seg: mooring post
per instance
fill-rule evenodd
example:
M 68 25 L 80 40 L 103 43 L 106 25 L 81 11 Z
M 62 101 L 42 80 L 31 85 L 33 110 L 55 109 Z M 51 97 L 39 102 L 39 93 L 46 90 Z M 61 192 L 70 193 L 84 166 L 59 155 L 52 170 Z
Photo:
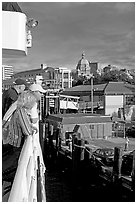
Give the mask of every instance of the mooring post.
M 59 139 L 60 135 L 59 137 L 60 131 L 59 127 L 58 126 L 55 133 L 56 145 L 56 156 L 58 157 L 59 152 L 59 148 L 61 148 L 61 143 Z
M 77 160 L 79 160 L 78 155 L 78 147 L 77 149 L 78 141 L 77 134 L 75 134 L 77 133 L 73 134 L 72 139 L 72 176 L 73 180 L 72 178 L 73 182 L 73 189 L 74 187 L 73 191 L 74 189 L 74 193 L 76 189 L 75 188 L 77 185 L 77 179 L 78 165 L 79 161 Z
M 72 166 L 73 178 L 74 186 L 76 186 L 82 181 L 80 177 L 81 175 L 81 171 L 83 166 L 82 165 L 84 161 L 85 148 L 85 144 L 83 139 L 80 139 L 80 134 L 75 133 L 74 135 L 73 133 L 72 140 Z
M 86 146 L 87 145 L 90 143 L 86 140 L 85 141 L 85 149 L 84 157 L 85 163 L 89 162 L 89 160 L 92 156 L 91 157 L 92 149 L 88 146 Z
M 84 160 L 85 144 L 85 143 L 83 139 L 79 139 L 78 137 L 78 148 L 77 146 L 78 150 L 78 154 L 79 160 L 78 158 L 79 162 Z
M 61 149 L 62 141 L 63 133 L 62 132 L 62 128 L 64 127 L 60 127 L 59 129 L 58 138 L 58 149 Z
M 56 151 L 58 149 L 59 141 L 59 128 L 57 128 L 56 131 L 56 136 L 55 134 L 56 142 Z
M 135 150 L 133 153 L 133 158 L 132 171 L 131 175 L 132 181 L 132 189 L 134 193 L 135 189 Z
M 48 156 L 48 151 L 49 153 L 48 148 L 49 148 L 48 139 L 48 123 L 46 122 L 44 123 L 45 127 L 45 133 L 44 146 L 44 150 L 43 154 L 44 162 Z
M 72 164 L 73 162 L 72 166 L 74 175 L 77 167 L 77 161 L 78 163 L 77 156 L 77 148 L 76 147 L 78 139 L 76 135 L 77 134 L 73 134 L 72 143 Z
M 116 185 L 117 184 L 121 176 L 121 172 L 122 158 L 122 151 L 123 151 L 121 147 L 115 147 L 114 150 L 114 158 L 113 173 L 113 181 Z
M 45 140 L 47 140 L 48 136 L 48 124 L 49 123 L 45 122 Z
M 89 162 L 89 160 L 91 157 L 90 151 L 91 151 L 89 147 L 85 146 L 85 150 L 84 157 L 85 163 Z

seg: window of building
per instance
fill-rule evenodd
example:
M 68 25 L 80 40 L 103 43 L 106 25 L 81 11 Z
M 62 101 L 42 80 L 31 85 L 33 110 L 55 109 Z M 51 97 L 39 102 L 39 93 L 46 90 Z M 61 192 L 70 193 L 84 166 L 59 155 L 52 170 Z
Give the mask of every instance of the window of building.
M 69 86 L 68 87 L 68 82 L 64 82 L 64 88 L 68 88 Z
M 133 95 L 128 95 L 130 96 L 126 96 L 126 105 L 135 105 L 135 96 Z
M 66 78 L 70 77 L 69 76 L 68 73 L 64 73 L 63 77 Z
M 99 97 L 99 101 L 103 101 L 103 96 L 101 94 Z
M 95 127 L 95 125 L 90 125 L 90 129 L 94 129 Z
M 90 101 L 90 96 L 84 96 L 82 97 L 83 101 L 88 102 Z

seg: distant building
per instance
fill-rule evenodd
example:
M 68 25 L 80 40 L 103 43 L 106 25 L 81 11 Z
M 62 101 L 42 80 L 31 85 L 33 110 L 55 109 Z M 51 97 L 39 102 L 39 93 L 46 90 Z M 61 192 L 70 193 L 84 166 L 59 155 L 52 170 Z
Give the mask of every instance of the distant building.
M 109 73 L 111 70 L 111 65 L 109 65 L 105 67 L 104 66 L 103 71 L 105 73 Z
M 120 70 L 115 66 L 109 65 L 105 67 L 104 66 L 103 71 L 105 74 L 108 73 L 113 70 L 113 71 L 116 70 Z
M 86 75 L 90 75 L 92 72 L 94 76 L 97 72 L 98 68 L 98 62 L 93 62 L 89 61 L 85 58 L 85 54 L 83 51 L 82 56 L 82 57 L 78 62 L 78 63 L 76 67 L 76 69 L 78 76 L 83 75 L 83 76 Z
M 98 62 L 91 62 L 90 60 L 89 64 L 90 68 L 90 73 L 93 73 L 94 76 L 98 71 Z
M 42 80 L 42 84 L 44 88 L 59 89 L 69 88 L 72 87 L 72 83 L 71 70 L 68 69 L 63 67 L 53 68 L 54 67 L 49 67 L 45 64 L 41 64 L 41 68 L 37 69 L 29 70 L 17 73 L 13 75 L 13 78 L 22 78 L 26 80 L 27 82 L 31 84 L 35 82 L 39 75 L 39 78 L 40 76 Z
M 42 76 L 43 78 L 48 80 L 49 78 L 49 73 L 44 69 L 39 68 L 39 69 L 26 70 L 26 71 L 19 72 L 13 75 L 13 77 L 14 79 L 21 78 L 25 80 L 29 83 L 31 84 L 35 82 L 36 78 L 36 76 Z
M 85 114 L 77 113 L 79 114 L 53 114 L 46 117 L 45 122 L 47 126 L 47 128 L 52 126 L 55 132 L 59 126 L 61 130 L 61 140 L 66 143 L 66 139 L 68 139 L 70 134 L 71 135 L 75 132 L 79 133 L 81 136 L 81 138 L 88 141 L 92 139 L 102 139 L 106 137 L 111 137 L 112 135 L 112 121 L 110 116 L 98 115 L 93 115 L 85 113 Z M 54 135 L 53 134 L 53 139 L 55 139 Z
M 68 69 L 64 67 L 59 67 L 59 76 L 60 84 L 60 88 L 64 89 L 67 88 L 71 88 L 72 86 L 72 81 L 71 70 Z
M 11 79 L 2 80 L 2 90 L 6 90 L 14 86 L 14 83 L 15 79 L 13 78 L 9 78 Z
M 2 80 L 10 79 L 12 77 L 13 73 L 13 66 L 7 65 L 2 65 Z
M 93 96 L 93 107 L 95 112 L 97 113 L 114 116 L 112 115 L 118 115 L 118 111 L 127 111 L 128 114 L 128 108 L 130 111 L 130 108 L 135 106 L 135 86 L 133 85 L 122 82 L 108 82 L 110 83 L 103 84 L 93 85 L 93 91 L 94 89 Z M 80 97 L 80 102 L 79 106 L 82 111 L 85 110 L 90 111 L 91 109 L 91 85 L 79 85 L 81 86 L 76 86 L 69 89 L 67 89 L 62 93 L 65 95 L 77 96 Z M 123 113 L 123 115 L 126 114 L 127 113 Z
M 89 75 L 90 73 L 90 68 L 88 60 L 85 58 L 85 53 L 83 51 L 82 55 L 82 58 L 79 60 L 76 68 L 78 76 L 83 75 Z

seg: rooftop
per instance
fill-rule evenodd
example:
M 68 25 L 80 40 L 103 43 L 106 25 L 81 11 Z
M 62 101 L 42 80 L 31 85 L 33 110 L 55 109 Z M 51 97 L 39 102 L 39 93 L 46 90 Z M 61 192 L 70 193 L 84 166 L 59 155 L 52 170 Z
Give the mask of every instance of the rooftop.
M 38 68 L 40 69 L 33 69 L 20 72 L 19 72 L 15 74 L 14 73 L 14 77 L 17 77 L 19 75 L 24 74 L 28 74 L 31 73 L 29 74 L 36 73 L 41 72 L 41 73 L 46 71 L 44 70 L 51 69 L 55 69 L 51 67 L 48 67 L 44 69 Z
M 126 84 L 123 82 L 109 82 L 109 83 L 93 85 L 93 88 L 94 92 L 100 91 L 103 92 L 103 90 L 105 94 L 113 94 L 111 95 L 118 94 L 134 94 L 135 87 L 134 85 Z M 70 88 L 64 90 L 63 94 L 68 95 L 79 95 L 85 92 L 86 94 L 86 92 L 90 92 L 91 90 L 91 85 L 80 85 L 78 86 L 77 86 Z
M 105 89 L 105 94 L 123 94 L 121 95 L 126 94 L 133 94 L 133 91 L 132 93 L 131 89 L 128 88 L 124 83 L 125 82 L 109 82 Z
M 91 91 L 91 85 L 81 85 L 77 86 L 65 89 L 63 93 L 64 95 L 64 92 L 72 92 L 72 91 L 74 92 L 78 92 Z M 103 91 L 105 88 L 107 84 L 106 82 L 105 84 L 101 84 L 93 85 L 94 90 L 99 91 Z
M 85 113 L 87 114 L 80 113 L 76 113 L 78 114 L 61 114 L 49 115 L 47 119 L 54 121 L 61 122 L 63 124 L 78 124 L 93 123 L 110 122 L 112 122 L 111 118 L 112 117 L 103 115 L 95 114 Z

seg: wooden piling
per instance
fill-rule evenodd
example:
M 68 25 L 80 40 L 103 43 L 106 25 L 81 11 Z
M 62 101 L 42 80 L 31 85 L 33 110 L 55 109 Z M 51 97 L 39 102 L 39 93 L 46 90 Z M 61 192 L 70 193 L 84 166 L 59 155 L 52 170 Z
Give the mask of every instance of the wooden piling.
M 78 161 L 77 156 L 77 149 L 75 145 L 77 145 L 78 138 L 77 138 L 76 134 L 73 134 L 72 141 L 72 161 L 73 165 L 72 163 L 73 167 L 72 166 L 73 170 L 74 175 L 75 174 L 77 167 L 78 163 L 77 165 Z
M 45 126 L 45 141 L 48 137 L 48 123 L 46 121 Z
M 80 146 L 76 148 L 78 148 L 78 153 L 79 161 L 83 161 L 84 160 L 84 156 L 85 148 L 84 150 L 85 144 L 85 143 L 83 139 L 78 138 L 78 146 Z
M 57 105 L 58 107 L 57 102 L 57 98 L 55 98 L 54 101 L 54 113 L 57 114 Z M 55 95 L 56 97 L 56 94 Z
M 59 128 L 57 128 L 55 138 L 56 136 L 56 151 L 58 149 L 59 143 Z
M 116 183 L 118 182 L 121 176 L 121 172 L 122 158 L 122 148 L 120 147 L 115 147 L 114 152 L 114 158 L 113 173 L 113 182 Z
M 91 153 L 90 155 L 91 149 L 89 147 L 85 147 L 85 151 L 84 156 L 85 163 L 89 162 L 90 157 L 91 159 Z
M 85 141 L 85 150 L 84 157 L 85 163 L 88 162 L 91 157 L 90 150 L 91 149 L 87 146 L 86 145 L 90 143 L 86 140 Z
M 133 158 L 132 171 L 131 175 L 132 181 L 132 190 L 135 191 L 135 150 L 133 154 Z
M 60 113 L 60 94 L 58 94 L 58 113 Z
M 79 138 L 80 136 L 79 134 L 75 133 L 74 135 L 73 133 L 72 140 L 72 166 L 73 178 L 74 186 L 77 186 L 78 184 L 81 180 L 81 170 L 82 166 L 81 163 L 82 165 L 84 161 L 85 149 L 83 148 L 85 143 L 83 142 L 85 141 Z

